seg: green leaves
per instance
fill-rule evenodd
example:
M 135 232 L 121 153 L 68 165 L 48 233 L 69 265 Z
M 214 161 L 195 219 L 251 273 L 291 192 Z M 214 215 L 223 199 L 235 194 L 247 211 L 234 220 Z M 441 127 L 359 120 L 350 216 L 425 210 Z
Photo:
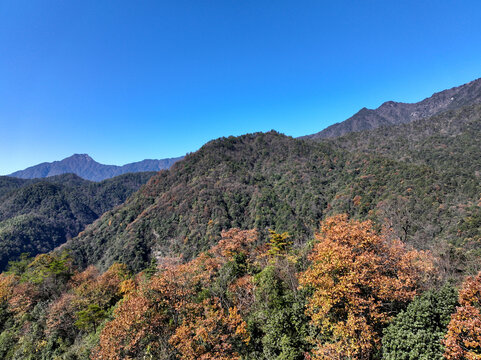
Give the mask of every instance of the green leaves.
M 107 317 L 107 312 L 98 305 L 94 304 L 89 304 L 87 309 L 79 311 L 76 315 L 78 320 L 74 323 L 79 329 L 87 331 L 92 330 L 96 333 L 97 326 Z
M 441 342 L 447 330 L 447 326 L 451 316 L 457 304 L 457 291 L 450 285 L 446 285 L 438 291 L 430 291 L 425 293 L 418 297 L 409 305 L 405 311 L 401 312 L 385 330 L 382 345 L 383 360 L 414 360 L 418 359 L 429 360 L 442 360 L 443 356 L 444 348 Z

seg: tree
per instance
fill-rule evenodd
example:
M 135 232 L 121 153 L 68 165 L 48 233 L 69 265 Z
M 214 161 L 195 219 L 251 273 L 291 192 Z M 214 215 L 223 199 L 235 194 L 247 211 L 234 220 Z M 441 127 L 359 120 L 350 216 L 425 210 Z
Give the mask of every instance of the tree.
M 305 314 L 305 296 L 303 292 L 292 290 L 289 285 L 289 281 L 284 268 L 280 262 L 272 262 L 254 277 L 255 289 L 255 301 L 248 317 L 249 328 L 255 334 L 249 359 L 255 359 L 260 358 L 282 360 L 299 360 L 304 359 L 304 354 L 310 347 L 307 340 L 308 330 L 308 320 Z
M 293 242 L 289 240 L 289 234 L 286 232 L 279 234 L 272 230 L 269 230 L 270 234 L 269 251 L 269 255 L 274 256 L 287 254 Z
M 144 355 L 154 356 L 158 359 L 169 359 L 173 358 L 173 352 L 168 343 L 168 339 L 171 332 L 171 328 L 165 315 L 164 307 L 163 303 L 150 300 L 144 294 L 138 293 L 132 294 L 119 305 L 114 312 L 114 319 L 106 324 L 101 333 L 99 346 L 95 350 L 92 355 L 92 359 L 101 359 L 116 360 L 136 358 L 143 358 Z
M 185 317 L 182 323 L 176 330 L 174 334 L 170 339 L 170 342 L 180 354 L 180 358 L 184 360 L 194 360 L 198 359 L 207 360 L 241 360 L 238 350 L 242 343 L 249 343 L 250 339 L 247 329 L 247 325 L 243 320 L 236 307 L 229 308 L 227 311 L 223 309 L 218 299 L 217 298 L 206 299 L 199 304 L 195 303 L 189 303 L 186 309 Z
M 322 232 L 316 236 L 317 241 L 310 256 L 312 263 L 306 271 L 301 274 L 300 283 L 303 288 L 309 289 L 313 294 L 308 297 L 306 314 L 311 317 L 311 322 L 318 335 L 313 338 L 313 357 L 317 359 L 369 359 L 379 351 L 382 332 L 383 328 L 398 311 L 415 296 L 423 275 L 429 268 L 429 262 L 426 254 L 414 250 L 408 251 L 399 240 L 389 242 L 385 237 L 375 232 L 370 221 L 359 222 L 347 219 L 347 215 L 338 215 L 325 220 L 322 225 Z
M 250 250 L 257 237 L 257 232 L 234 229 L 222 233 L 222 240 L 207 252 L 186 263 L 175 261 L 163 261 L 159 271 L 137 287 L 128 286 L 131 290 L 114 312 L 114 319 L 106 324 L 100 335 L 100 344 L 92 355 L 92 359 L 107 359 L 118 360 L 127 358 L 192 359 L 240 359 L 239 350 L 250 340 L 246 324 L 237 305 L 244 307 L 250 303 L 248 298 L 251 291 L 242 291 L 237 287 L 251 283 L 245 278 L 245 271 L 248 265 Z M 238 294 L 239 298 L 231 298 Z
M 448 327 L 448 331 L 444 339 L 444 344 L 446 348 L 444 355 L 447 360 L 481 360 L 481 272 L 475 277 L 468 277 L 465 281 L 459 294 L 459 303 L 460 305 L 452 316 Z
M 74 323 L 78 328 L 87 331 L 93 328 L 93 332 L 96 332 L 97 327 L 106 316 L 106 311 L 96 304 L 89 304 L 87 308 L 78 312 L 76 315 L 78 320 Z
M 383 359 L 388 360 L 414 360 L 418 359 L 431 360 L 443 360 L 444 347 L 441 342 L 447 330 L 451 315 L 454 311 L 457 304 L 457 292 L 451 285 L 445 285 L 438 291 L 429 291 L 416 298 L 407 308 L 406 311 L 402 311 L 385 330 L 382 345 Z

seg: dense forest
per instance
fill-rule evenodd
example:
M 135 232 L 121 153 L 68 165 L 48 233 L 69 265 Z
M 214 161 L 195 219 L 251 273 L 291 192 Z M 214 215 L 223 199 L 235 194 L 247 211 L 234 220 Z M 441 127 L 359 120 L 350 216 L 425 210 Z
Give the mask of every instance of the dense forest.
M 9 177 L 0 177 L 0 271 L 5 269 L 9 260 L 14 260 L 23 253 L 28 253 L 32 256 L 50 251 L 76 235 L 105 212 L 121 204 L 152 176 L 154 172 L 127 174 L 115 178 L 96 183 L 82 179 L 76 175 L 68 174 L 41 179 L 27 180 Z
M 443 280 L 436 267 L 436 260 L 430 252 L 416 250 L 406 245 L 390 232 L 377 230 L 371 221 L 349 220 L 347 215 L 336 215 L 323 221 L 320 231 L 311 242 L 296 250 L 287 232 L 281 234 L 271 231 L 266 239 L 256 230 L 233 229 L 222 232 L 219 243 L 187 262 L 180 257 L 163 257 L 136 275 L 126 265 L 115 263 L 102 273 L 92 265 L 83 270 L 76 268 L 67 253 L 45 254 L 11 263 L 9 271 L 0 276 L 1 325 L 0 356 L 5 359 L 313 359 L 478 359 L 480 354 L 481 275 L 466 278 L 459 288 Z
M 15 222 L 30 221 L 36 232 L 30 244 L 42 244 L 56 238 L 42 228 L 53 217 L 75 220 L 58 225 L 69 241 L 52 252 L 9 262 L 8 270 L 0 275 L 0 359 L 197 359 L 268 360 L 335 359 L 341 360 L 481 359 L 481 258 L 481 106 L 473 104 L 405 124 L 348 134 L 334 139 L 296 139 L 273 131 L 213 140 L 164 171 L 158 173 L 128 199 L 126 195 L 147 178 L 131 178 L 129 191 L 116 182 L 89 183 L 76 177 L 38 181 L 1 178 L 0 236 L 18 228 Z M 35 224 L 35 216 L 45 216 Z M 93 222 L 75 236 L 88 222 Z

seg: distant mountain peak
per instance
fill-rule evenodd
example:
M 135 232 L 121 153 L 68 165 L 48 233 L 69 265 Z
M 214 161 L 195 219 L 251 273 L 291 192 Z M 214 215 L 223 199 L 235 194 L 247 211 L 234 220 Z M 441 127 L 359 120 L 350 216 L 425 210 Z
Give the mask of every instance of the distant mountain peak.
M 94 161 L 92 157 L 91 157 L 87 154 L 73 154 L 73 155 L 63 160 L 72 159 L 81 159 L 89 161 Z
M 351 132 L 355 132 L 377 128 L 383 126 L 395 125 L 433 116 L 445 111 L 452 110 L 468 105 L 481 104 L 481 77 L 463 85 L 439 92 L 435 93 L 430 97 L 416 103 L 407 103 L 391 101 L 386 101 L 382 105 L 375 109 L 368 109 L 364 107 L 348 119 L 342 122 L 334 124 L 315 134 L 304 136 L 304 138 L 318 139 L 338 137 Z
M 122 166 L 110 165 L 105 165 L 97 162 L 87 154 L 73 154 L 67 158 L 49 163 L 45 162 L 11 174 L 9 176 L 27 179 L 50 177 L 67 173 L 73 173 L 85 179 L 93 181 L 99 181 L 123 174 L 128 173 L 151 171 L 158 171 L 170 168 L 174 163 L 183 157 L 155 160 L 148 159 L 138 162 L 130 163 Z

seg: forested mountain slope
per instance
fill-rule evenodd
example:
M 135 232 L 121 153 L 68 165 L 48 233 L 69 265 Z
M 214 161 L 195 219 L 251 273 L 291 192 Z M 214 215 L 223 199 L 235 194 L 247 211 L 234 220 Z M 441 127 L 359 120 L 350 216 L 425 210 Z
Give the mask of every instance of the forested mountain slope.
M 448 111 L 430 118 L 417 120 L 410 123 L 389 127 L 382 127 L 374 130 L 352 133 L 328 141 L 345 150 L 379 154 L 408 162 L 433 166 L 440 170 L 447 171 L 453 170 L 473 174 L 477 170 L 481 170 L 481 147 L 476 143 L 480 139 L 481 129 L 481 105 L 470 105 L 454 110 Z
M 334 144 L 295 139 L 273 132 L 268 132 L 214 140 L 172 167 L 171 171 L 164 171 L 153 177 L 146 186 L 120 207 L 107 213 L 76 238 L 68 242 L 66 246 L 82 266 L 97 264 L 104 270 L 115 261 L 123 262 L 136 270 L 146 267 L 151 258 L 181 254 L 189 258 L 208 248 L 219 239 L 221 230 L 237 227 L 244 229 L 256 228 L 264 233 L 269 227 L 279 232 L 287 231 L 298 244 L 310 240 L 321 219 L 330 214 L 345 212 L 355 217 L 376 219 L 380 224 L 388 218 L 396 236 L 421 248 L 431 248 L 435 243 L 439 252 L 444 252 L 465 213 L 464 206 L 474 203 L 473 190 L 457 186 L 464 181 L 465 173 L 455 178 L 428 165 L 412 163 L 378 155 L 347 151 Z M 465 271 L 465 261 L 462 265 L 450 265 L 452 271 Z M 456 263 L 456 258 L 445 260 Z
M 0 270 L 4 269 L 9 260 L 14 260 L 22 253 L 27 252 L 32 255 L 47 252 L 78 234 L 86 225 L 91 223 L 103 213 L 122 203 L 155 173 L 145 173 L 127 174 L 98 183 L 94 183 L 83 179 L 73 174 L 60 175 L 46 179 L 25 180 L 0 176 Z
M 141 161 L 127 164 L 122 166 L 110 165 L 105 165 L 97 162 L 86 154 L 75 154 L 60 161 L 56 161 L 49 163 L 42 163 L 13 173 L 8 176 L 26 179 L 43 178 L 68 173 L 73 173 L 84 179 L 95 181 L 100 181 L 127 173 L 157 171 L 170 168 L 174 163 L 183 157 L 156 160 L 148 159 Z
M 29 180 L 5 176 L 0 176 L 0 198 L 4 195 L 15 189 L 17 189 L 23 186 L 29 182 Z
M 396 125 L 430 117 L 446 111 L 456 109 L 468 105 L 477 104 L 481 104 L 481 79 L 477 79 L 466 84 L 436 93 L 428 98 L 416 103 L 403 103 L 391 101 L 386 102 L 376 109 L 370 109 L 364 108 L 350 118 L 340 123 L 336 123 L 317 133 L 311 135 L 305 136 L 305 138 L 316 139 L 331 138 L 341 136 L 348 133 L 378 128 L 378 127 Z

